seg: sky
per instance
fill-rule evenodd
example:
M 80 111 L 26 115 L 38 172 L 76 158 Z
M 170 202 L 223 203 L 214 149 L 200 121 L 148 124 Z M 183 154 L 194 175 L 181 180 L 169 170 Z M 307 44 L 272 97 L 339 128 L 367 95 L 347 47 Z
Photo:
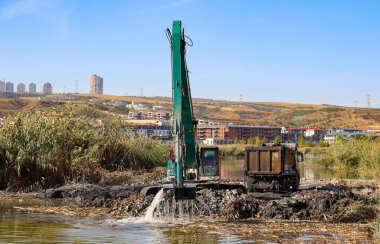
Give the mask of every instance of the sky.
M 55 92 L 75 92 L 75 79 L 79 85 L 79 92 L 89 93 L 89 75 L 95 73 L 104 78 L 104 93 L 119 95 L 139 95 L 142 89 L 144 96 L 171 96 L 171 76 L 170 47 L 164 30 L 171 27 L 173 20 L 182 19 L 186 35 L 193 39 L 194 45 L 187 48 L 187 62 L 190 73 L 192 97 L 230 100 L 286 102 L 352 106 L 367 107 L 367 94 L 370 95 L 371 107 L 380 107 L 380 0 L 317 0 L 167 0 L 159 1 L 137 0 L 90 1 L 68 0 L 0 0 L 0 80 L 37 83 L 39 90 L 44 82 L 52 82 Z

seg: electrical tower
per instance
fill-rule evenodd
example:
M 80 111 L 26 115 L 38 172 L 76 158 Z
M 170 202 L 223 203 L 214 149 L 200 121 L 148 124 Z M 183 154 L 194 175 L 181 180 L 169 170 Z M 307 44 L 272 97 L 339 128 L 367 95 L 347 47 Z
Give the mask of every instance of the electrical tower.
M 78 90 L 78 80 L 75 80 L 75 93 L 78 94 L 79 93 Z
M 357 108 L 357 105 L 358 101 L 356 99 L 354 102 L 354 107 Z
M 239 101 L 242 102 L 243 100 L 243 95 L 241 93 L 239 96 Z
M 370 112 L 369 112 L 371 104 L 370 95 L 371 94 L 367 94 L 367 118 L 369 118 Z
M 370 94 L 367 94 L 367 108 L 368 110 L 371 106 Z
M 140 88 L 140 97 L 143 97 L 144 95 L 144 89 L 142 88 Z

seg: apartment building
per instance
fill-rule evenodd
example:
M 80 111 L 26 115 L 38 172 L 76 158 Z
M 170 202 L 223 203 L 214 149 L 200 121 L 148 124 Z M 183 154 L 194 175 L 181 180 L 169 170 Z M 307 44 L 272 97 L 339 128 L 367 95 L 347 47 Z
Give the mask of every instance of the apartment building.
M 95 74 L 91 74 L 89 78 L 90 84 L 90 93 L 93 94 L 103 94 L 103 78 Z
M 16 87 L 17 93 L 25 93 L 25 84 L 23 83 L 18 83 Z

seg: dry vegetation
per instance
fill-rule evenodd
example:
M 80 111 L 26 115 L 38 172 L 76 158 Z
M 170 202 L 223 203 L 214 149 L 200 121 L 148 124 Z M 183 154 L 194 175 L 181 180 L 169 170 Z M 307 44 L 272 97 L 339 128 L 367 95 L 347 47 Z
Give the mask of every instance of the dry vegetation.
M 367 127 L 380 128 L 380 109 L 369 109 L 323 105 L 301 104 L 273 102 L 242 102 L 205 99 L 198 99 L 193 99 L 195 116 L 199 119 L 219 120 L 220 121 L 251 124 L 281 126 L 287 125 L 292 126 L 329 127 L 354 127 L 363 128 Z M 145 97 L 123 96 L 101 95 L 80 94 L 81 99 L 77 101 L 64 102 L 67 104 L 88 107 L 90 97 L 97 97 L 110 100 L 116 99 L 128 102 L 134 101 L 138 102 L 142 102 L 150 106 L 159 104 L 171 110 L 171 97 Z M 23 110 L 28 110 L 49 105 L 48 103 L 42 104 L 36 97 L 32 98 L 0 98 L 0 114 L 7 114 Z M 61 103 L 55 102 L 51 102 L 50 106 L 57 106 Z
M 95 119 L 91 118 L 93 111 L 82 112 L 81 108 L 74 111 L 68 111 L 70 107 L 64 108 L 41 108 L 35 111 L 21 112 L 14 116 L 9 116 L 0 130 L 0 189 L 28 191 L 65 184 L 69 182 L 100 182 L 111 172 L 118 170 L 151 170 L 158 166 L 165 166 L 168 149 L 168 145 L 143 137 L 134 137 L 129 135 L 127 125 L 122 121 L 114 118 L 102 123 Z

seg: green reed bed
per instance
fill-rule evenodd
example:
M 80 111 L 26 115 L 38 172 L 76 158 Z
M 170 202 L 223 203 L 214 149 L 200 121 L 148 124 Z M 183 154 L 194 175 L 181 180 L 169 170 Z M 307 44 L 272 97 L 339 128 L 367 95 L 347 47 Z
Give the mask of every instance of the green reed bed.
M 82 182 L 98 182 L 101 178 L 100 169 L 105 169 L 109 171 L 126 169 L 130 170 L 150 170 L 157 166 L 165 166 L 168 152 L 168 145 L 148 138 L 130 136 L 126 125 L 121 121 L 109 119 L 105 122 L 84 117 L 76 117 L 64 112 L 44 110 L 17 114 L 13 117 L 8 117 L 0 132 L 0 189 L 17 190 L 31 188 L 35 186 L 44 187 L 63 185 L 69 181 Z

